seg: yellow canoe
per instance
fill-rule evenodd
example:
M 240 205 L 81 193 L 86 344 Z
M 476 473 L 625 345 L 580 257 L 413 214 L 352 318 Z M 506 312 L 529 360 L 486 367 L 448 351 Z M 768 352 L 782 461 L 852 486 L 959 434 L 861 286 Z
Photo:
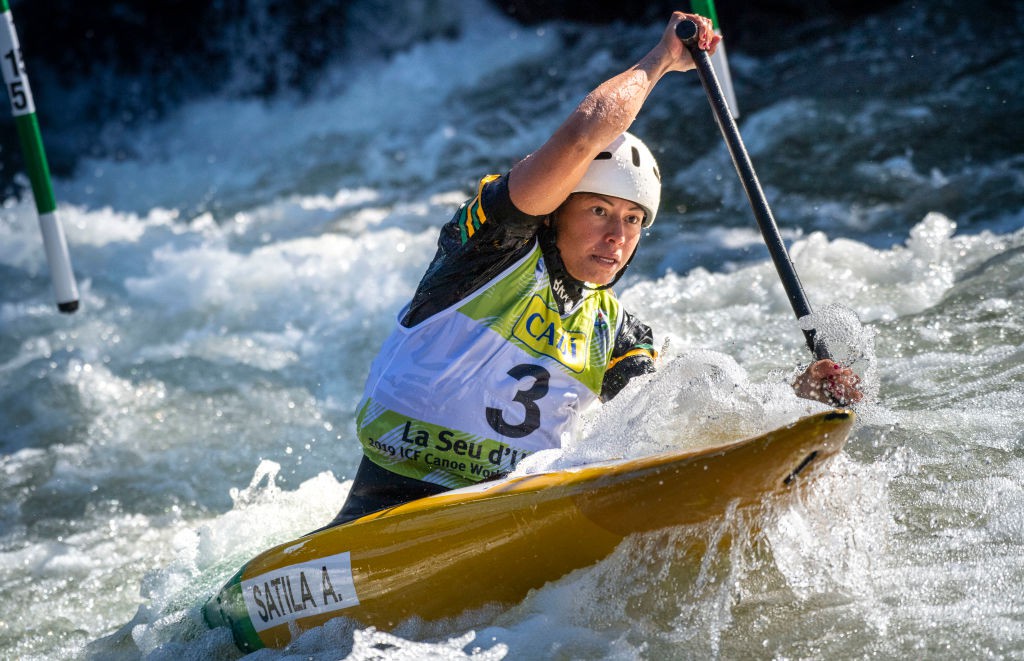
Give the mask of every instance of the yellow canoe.
M 385 630 L 412 616 L 434 621 L 489 604 L 513 604 L 523 599 L 529 590 L 605 558 L 629 534 L 700 522 L 722 515 L 733 502 L 741 507 L 758 503 L 766 495 L 781 492 L 813 476 L 845 443 L 855 418 L 850 410 L 836 410 L 804 418 L 788 426 L 752 438 L 710 448 L 668 452 L 639 459 L 621 460 L 488 482 L 410 502 L 270 549 L 248 562 L 202 609 L 209 627 L 231 626 L 237 645 L 246 652 L 265 647 L 285 647 L 297 634 L 341 615 Z

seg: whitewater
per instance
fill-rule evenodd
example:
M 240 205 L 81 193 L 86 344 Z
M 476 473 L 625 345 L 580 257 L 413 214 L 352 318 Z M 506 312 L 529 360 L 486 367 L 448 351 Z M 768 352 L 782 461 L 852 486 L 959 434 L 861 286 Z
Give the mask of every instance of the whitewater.
M 486 174 L 505 171 L 547 137 L 590 88 L 638 59 L 656 41 L 663 25 L 586 27 L 554 22 L 523 28 L 479 2 L 466 2 L 460 36 L 416 43 L 389 57 L 339 59 L 312 93 L 253 99 L 225 93 L 189 102 L 148 123 L 107 125 L 93 138 L 105 147 L 54 184 L 81 295 L 78 313 L 57 314 L 30 195 L 8 198 L 0 210 L 0 655 L 14 659 L 236 659 L 229 631 L 206 629 L 199 608 L 249 557 L 325 524 L 341 507 L 360 457 L 353 419 L 370 363 L 434 253 L 437 231 Z M 1024 108 L 1024 9 L 999 6 L 951 31 L 961 9 L 947 2 L 925 10 L 909 1 L 833 32 L 811 32 L 768 55 L 729 50 L 741 111 L 740 128 L 813 307 L 813 322 L 837 355 L 863 375 L 868 396 L 845 452 L 797 501 L 762 512 L 752 539 L 742 537 L 752 514 L 739 511 L 706 525 L 629 538 L 606 560 L 547 584 L 510 609 L 484 609 L 445 623 L 408 622 L 388 633 L 337 620 L 307 633 L 286 650 L 261 650 L 253 659 L 546 658 L 1022 658 L 1024 653 L 1024 140 L 1019 124 Z M 579 441 L 522 467 L 531 470 L 742 438 L 824 408 L 793 396 L 788 383 L 811 358 L 747 204 L 695 73 L 663 79 L 633 129 L 658 155 L 665 182 L 664 206 L 617 291 L 625 306 L 655 329 L 660 370 L 583 417 Z

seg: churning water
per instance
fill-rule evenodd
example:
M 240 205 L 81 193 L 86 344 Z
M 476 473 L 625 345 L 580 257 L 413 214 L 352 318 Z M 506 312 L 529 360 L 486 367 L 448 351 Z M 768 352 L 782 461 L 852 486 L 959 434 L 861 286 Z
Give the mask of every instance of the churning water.
M 31 202 L 10 199 L 0 212 L 0 652 L 4 658 L 238 658 L 227 630 L 205 630 L 199 607 L 248 557 L 328 522 L 342 503 L 359 457 L 352 418 L 370 361 L 432 255 L 437 230 L 485 173 L 502 171 L 542 142 L 589 88 L 633 62 L 657 39 L 662 27 L 517 26 L 478 3 L 464 3 L 462 37 L 416 44 L 391 58 L 339 62 L 312 96 L 243 100 L 224 95 L 186 104 L 158 122 L 102 135 L 119 157 L 85 159 L 56 189 L 83 300 L 74 316 L 56 314 Z M 997 3 L 971 18 L 958 5 L 905 2 L 836 33 L 818 31 L 767 57 L 729 51 L 746 141 L 822 329 L 836 350 L 864 376 L 870 393 L 845 453 L 801 499 L 758 516 L 740 511 L 702 527 L 629 539 L 607 560 L 549 584 L 508 610 L 472 613 L 443 625 L 412 622 L 389 634 L 334 622 L 306 634 L 288 651 L 262 651 L 253 658 L 665 658 L 1024 657 L 1024 132 L 1024 19 L 1017 3 Z M 584 419 L 585 437 L 550 463 L 590 460 L 743 437 L 821 408 L 793 397 L 786 384 L 809 356 L 693 73 L 663 79 L 634 128 L 658 153 L 666 183 L 664 207 L 618 292 L 668 346 L 659 372 Z M 730 534 L 754 525 L 752 538 Z

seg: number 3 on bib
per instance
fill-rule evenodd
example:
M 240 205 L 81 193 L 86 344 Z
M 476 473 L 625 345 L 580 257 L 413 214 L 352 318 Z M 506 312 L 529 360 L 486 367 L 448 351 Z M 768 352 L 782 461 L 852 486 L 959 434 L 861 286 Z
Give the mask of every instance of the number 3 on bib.
M 534 364 L 522 364 L 514 367 L 507 372 L 509 376 L 521 382 L 525 379 L 531 377 L 535 380 L 529 388 L 520 389 L 513 400 L 525 408 L 525 418 L 521 424 L 511 424 L 506 421 L 503 410 L 491 407 L 486 407 L 486 418 L 489 425 L 498 433 L 509 438 L 521 438 L 527 436 L 539 428 L 541 424 L 540 415 L 540 407 L 535 403 L 548 393 L 550 374 L 545 368 Z

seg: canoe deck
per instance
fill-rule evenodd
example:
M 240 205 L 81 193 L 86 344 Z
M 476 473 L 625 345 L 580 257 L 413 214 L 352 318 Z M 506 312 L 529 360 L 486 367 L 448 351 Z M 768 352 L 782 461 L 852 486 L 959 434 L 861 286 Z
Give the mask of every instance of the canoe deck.
M 363 624 L 388 629 L 413 616 L 434 621 L 491 603 L 514 604 L 532 589 L 605 558 L 629 534 L 704 521 L 723 514 L 730 506 L 746 507 L 813 477 L 844 446 L 855 418 L 850 410 L 836 410 L 806 417 L 792 424 L 761 435 L 711 448 L 668 452 L 637 459 L 615 461 L 488 482 L 414 501 L 272 548 L 247 563 L 202 610 L 209 626 L 230 626 L 242 651 L 287 645 L 300 632 L 342 615 Z

